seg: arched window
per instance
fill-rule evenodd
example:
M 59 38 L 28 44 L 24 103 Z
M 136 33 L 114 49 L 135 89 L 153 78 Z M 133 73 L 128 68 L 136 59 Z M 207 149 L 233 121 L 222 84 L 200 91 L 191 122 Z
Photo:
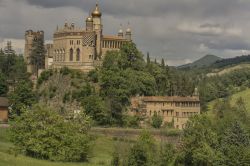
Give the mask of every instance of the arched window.
M 80 49 L 78 47 L 77 50 L 76 61 L 80 61 Z
M 72 61 L 73 61 L 73 49 L 71 47 L 70 51 L 70 55 L 69 60 Z

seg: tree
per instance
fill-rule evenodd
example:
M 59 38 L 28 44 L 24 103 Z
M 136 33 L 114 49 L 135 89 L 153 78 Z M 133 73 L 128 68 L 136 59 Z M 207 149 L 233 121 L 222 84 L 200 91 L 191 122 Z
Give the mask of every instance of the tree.
M 82 100 L 82 102 L 81 102 L 85 112 L 86 112 L 86 114 L 90 116 L 98 125 L 102 125 L 109 124 L 109 111 L 105 104 L 105 103 L 99 96 L 95 95 L 90 95 Z
M 168 144 L 168 143 L 164 145 L 160 152 L 160 161 L 159 166 L 168 166 L 173 163 L 175 156 L 176 151 L 175 150 L 172 144 Z
M 147 52 L 147 64 L 148 66 L 151 62 L 149 54 L 149 52 Z
M 212 129 L 212 124 L 210 120 L 207 116 L 208 115 L 199 115 L 201 116 L 196 116 L 191 119 L 187 124 L 183 134 L 182 141 L 182 145 L 181 149 L 182 153 L 180 154 L 182 159 L 178 159 L 181 160 L 177 162 L 179 162 L 186 165 L 203 166 L 207 166 L 215 164 L 215 165 L 219 163 L 221 158 L 221 153 L 215 150 L 218 145 L 218 139 L 217 135 Z
M 119 64 L 120 65 L 122 69 L 131 68 L 135 70 L 143 70 L 144 66 L 145 66 L 145 62 L 144 62 L 142 53 L 137 49 L 135 44 L 131 42 L 128 43 L 121 46 L 120 52 L 121 56 Z
M 151 125 L 155 128 L 160 128 L 162 124 L 163 120 L 163 118 L 155 113 L 154 114 L 152 117 L 152 124 Z
M 161 63 L 161 67 L 164 68 L 165 68 L 165 62 L 163 58 L 162 57 Z
M 155 141 L 150 133 L 146 131 L 143 131 L 140 135 L 137 141 L 131 148 L 128 155 L 128 166 L 154 166 L 158 165 L 157 161 L 158 159 L 155 154 L 157 153 L 157 148 L 154 142 L 156 142 Z
M 6 95 L 8 91 L 8 87 L 6 79 L 4 75 L 0 72 L 0 96 L 5 96 Z
M 85 114 L 81 113 L 75 116 L 71 120 L 66 120 L 55 111 L 50 109 L 45 106 L 36 106 L 31 109 L 26 110 L 21 116 L 17 117 L 11 127 L 11 139 L 15 146 L 15 150 L 18 152 L 23 152 L 25 155 L 41 159 L 45 159 L 55 161 L 72 161 L 70 162 L 86 161 L 89 156 L 90 146 L 90 142 L 91 138 L 88 132 L 90 128 L 90 120 Z
M 247 132 L 241 125 L 238 121 L 236 121 L 231 124 L 231 125 L 225 132 L 221 140 L 220 147 L 220 149 L 225 156 L 225 162 L 224 160 L 225 165 L 232 166 L 238 165 L 239 166 L 243 166 L 249 164 L 248 161 L 245 161 L 246 156 L 249 160 L 250 159 L 250 155 L 248 150 L 250 147 L 250 138 L 248 133 Z
M 16 88 L 9 96 L 11 108 L 11 116 L 17 115 L 20 116 L 26 108 L 30 107 L 36 102 L 36 98 L 35 94 L 32 90 L 32 84 L 29 82 L 28 82 L 23 81 L 19 82 Z
M 32 46 L 33 48 L 31 54 L 31 65 L 33 65 L 34 69 L 33 73 L 35 73 L 38 77 L 38 70 L 40 69 L 44 69 L 45 65 L 45 56 L 44 39 L 41 37 L 37 38 L 36 37 L 33 41 L 33 46 Z

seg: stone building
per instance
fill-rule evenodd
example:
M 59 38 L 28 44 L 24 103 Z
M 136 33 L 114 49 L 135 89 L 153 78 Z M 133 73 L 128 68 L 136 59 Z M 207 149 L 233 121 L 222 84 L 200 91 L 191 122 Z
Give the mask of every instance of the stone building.
M 151 117 L 155 114 L 162 116 L 164 124 L 165 123 L 173 123 L 174 127 L 180 129 L 186 128 L 185 127 L 185 125 L 189 118 L 194 115 L 199 114 L 200 114 L 200 102 L 199 97 L 195 96 L 191 97 L 169 96 L 148 96 L 146 97 L 135 97 L 131 98 L 131 103 L 130 110 L 129 114 L 134 115 L 139 115 L 144 117 L 147 119 L 151 119 Z
M 27 65 L 27 72 L 32 73 L 34 73 L 34 67 L 31 63 L 31 54 L 33 49 L 33 45 L 34 41 L 35 41 L 40 38 L 42 38 L 43 41 L 44 39 L 44 33 L 43 31 L 39 31 L 35 32 L 31 30 L 27 30 L 25 34 L 25 46 L 24 55 L 24 59 Z
M 87 17 L 85 23 L 85 28 L 76 27 L 74 23 L 69 24 L 66 21 L 63 27 L 57 27 L 57 28 L 53 36 L 53 59 L 52 68 L 58 68 L 67 67 L 73 69 L 78 69 L 84 71 L 88 71 L 94 69 L 96 65 L 100 64 L 101 60 L 105 55 L 108 50 L 119 50 L 122 45 L 126 42 L 131 41 L 132 34 L 130 28 L 127 28 L 125 34 L 121 28 L 118 33 L 119 34 L 113 36 L 105 35 L 103 33 L 102 14 L 97 3 L 90 16 Z

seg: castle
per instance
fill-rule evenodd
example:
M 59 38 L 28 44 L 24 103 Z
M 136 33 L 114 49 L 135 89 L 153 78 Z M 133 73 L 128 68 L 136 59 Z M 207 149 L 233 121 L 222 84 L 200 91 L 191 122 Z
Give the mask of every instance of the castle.
M 76 27 L 74 23 L 69 24 L 66 21 L 63 27 L 57 27 L 55 32 L 53 36 L 53 44 L 46 45 L 47 52 L 45 56 L 45 68 L 51 68 L 56 69 L 64 67 L 67 67 L 71 69 L 77 69 L 83 71 L 89 71 L 93 69 L 100 64 L 107 51 L 112 50 L 119 50 L 123 44 L 132 40 L 132 36 L 131 29 L 128 27 L 124 33 L 121 27 L 117 35 L 110 36 L 108 35 L 103 35 L 102 13 L 101 12 L 98 4 L 97 3 L 90 16 L 87 17 L 85 22 L 87 27 L 83 28 Z M 34 32 L 30 30 L 26 31 L 25 38 L 26 43 L 25 46 L 25 59 L 28 66 L 28 72 L 32 72 L 32 65 L 30 65 L 30 55 L 32 48 L 32 40 L 38 37 L 44 37 L 44 33 L 42 31 Z

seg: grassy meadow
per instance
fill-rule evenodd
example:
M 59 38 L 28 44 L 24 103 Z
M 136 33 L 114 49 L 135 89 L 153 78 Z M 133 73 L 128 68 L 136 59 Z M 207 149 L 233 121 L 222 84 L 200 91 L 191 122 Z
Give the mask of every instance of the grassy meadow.
M 11 153 L 11 147 L 13 146 L 10 142 L 8 138 L 8 129 L 4 128 L 0 128 L 0 166 L 53 166 L 109 166 L 111 161 L 113 149 L 115 144 L 111 137 L 98 136 L 96 139 L 95 143 L 93 146 L 93 150 L 92 155 L 89 161 L 90 162 L 82 163 L 69 163 L 53 162 L 42 160 L 35 159 L 30 157 L 28 157 L 21 155 L 15 156 L 15 155 Z

